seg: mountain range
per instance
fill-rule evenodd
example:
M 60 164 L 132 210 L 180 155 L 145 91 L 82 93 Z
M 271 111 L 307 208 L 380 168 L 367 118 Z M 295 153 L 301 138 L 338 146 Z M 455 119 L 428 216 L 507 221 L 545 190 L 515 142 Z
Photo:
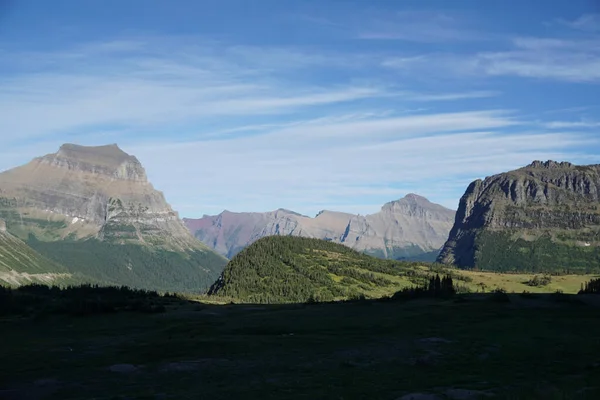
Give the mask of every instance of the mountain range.
M 140 162 L 115 145 L 88 147 L 66 143 L 55 153 L 36 158 L 25 165 L 0 173 L 0 220 L 5 228 L 4 239 L 25 244 L 42 257 L 52 260 L 53 264 L 47 264 L 48 273 L 53 273 L 57 265 L 63 266 L 70 275 L 82 275 L 86 281 L 126 285 L 161 290 L 200 290 L 209 286 L 221 272 L 227 260 L 194 238 L 185 227 L 177 214 L 166 201 L 163 194 L 152 187 Z M 7 246 L 1 246 L 0 255 L 6 258 Z
M 326 210 L 320 212 L 313 218 L 285 209 L 262 213 L 256 212 L 243 212 L 237 213 L 226 211 L 214 216 L 205 216 L 199 219 L 183 219 L 184 223 L 197 238 L 220 254 L 230 258 L 260 238 L 273 235 L 294 236 L 322 239 L 345 245 L 355 250 L 382 258 L 434 261 L 447 238 L 455 218 L 455 212 L 440 205 L 432 203 L 425 198 L 415 194 L 409 194 L 402 199 L 386 203 L 379 212 L 365 216 Z
M 472 182 L 461 199 L 457 213 L 415 194 L 384 204 L 379 212 L 364 216 L 324 210 L 313 218 L 283 209 L 265 213 L 235 213 L 227 211 L 215 216 L 182 220 L 150 182 L 140 161 L 115 145 L 88 147 L 65 143 L 57 152 L 36 158 L 22 166 L 0 173 L 0 283 L 15 285 L 32 282 L 69 284 L 86 283 L 121 285 L 162 291 L 201 292 L 208 290 L 221 277 L 229 258 L 236 256 L 232 269 L 260 267 L 263 280 L 267 266 L 249 265 L 247 259 L 261 259 L 265 241 L 246 254 L 239 252 L 262 238 L 274 236 L 321 241 L 296 243 L 284 241 L 276 242 L 287 254 L 297 248 L 301 255 L 290 255 L 290 260 L 301 260 L 305 251 L 327 269 L 336 258 L 316 256 L 319 251 L 348 254 L 339 248 L 354 252 L 351 258 L 365 263 L 366 270 L 377 264 L 368 255 L 392 259 L 432 260 L 466 269 L 505 271 L 592 273 L 600 272 L 600 165 L 577 166 L 567 162 L 535 161 L 528 166 Z M 246 280 L 255 275 L 240 273 Z M 335 246 L 325 248 L 320 242 Z
M 472 182 L 461 199 L 455 222 L 448 239 L 438 259 L 439 262 L 456 265 L 462 268 L 476 268 L 502 271 L 509 270 L 575 272 L 600 272 L 600 165 L 577 166 L 567 162 L 550 161 L 536 161 L 525 167 Z

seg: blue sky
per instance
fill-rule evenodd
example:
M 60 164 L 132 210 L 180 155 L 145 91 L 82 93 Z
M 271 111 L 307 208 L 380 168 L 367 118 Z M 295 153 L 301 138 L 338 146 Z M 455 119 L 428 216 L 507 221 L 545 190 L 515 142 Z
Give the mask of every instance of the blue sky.
M 219 1 L 97 0 L 78 1 L 0 0 L 0 171 L 25 163 L 36 156 L 54 152 L 65 142 L 93 145 L 116 143 L 142 161 L 154 186 L 162 191 L 181 216 L 194 217 L 223 211 L 266 211 L 281 207 L 312 215 L 325 208 L 363 214 L 376 212 L 382 204 L 413 191 L 454 209 L 466 186 L 474 179 L 523 166 L 537 159 L 566 160 L 581 164 L 600 163 L 600 3 L 592 0 L 549 1 L 297 1 L 291 0 Z

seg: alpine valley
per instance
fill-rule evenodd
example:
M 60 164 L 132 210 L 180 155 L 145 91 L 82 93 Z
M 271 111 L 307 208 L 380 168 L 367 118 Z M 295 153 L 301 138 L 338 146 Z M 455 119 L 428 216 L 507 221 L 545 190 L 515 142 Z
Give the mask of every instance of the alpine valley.
M 192 236 L 166 201 L 162 193 L 154 189 L 139 161 L 115 145 L 93 147 L 65 144 L 56 153 L 37 158 L 25 165 L 0 173 L 0 280 L 9 283 L 46 282 L 85 282 L 121 285 L 165 291 L 191 291 L 206 290 L 220 274 L 227 261 Z

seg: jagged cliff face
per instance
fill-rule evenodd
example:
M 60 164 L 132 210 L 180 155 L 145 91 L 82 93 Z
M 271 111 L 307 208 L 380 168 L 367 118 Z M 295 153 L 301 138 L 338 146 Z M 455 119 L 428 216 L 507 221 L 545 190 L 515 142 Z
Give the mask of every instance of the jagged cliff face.
M 0 218 L 6 222 L 6 231 L 13 240 L 4 241 L 14 247 L 8 254 L 21 254 L 20 260 L 28 254 L 38 254 L 53 261 L 45 266 L 43 260 L 37 263 L 39 272 L 45 268 L 50 275 L 57 273 L 57 264 L 80 282 L 104 283 L 168 291 L 200 291 L 208 289 L 224 268 L 226 260 L 193 237 L 159 191 L 149 183 L 144 169 L 138 160 L 124 152 L 116 145 L 89 147 L 66 144 L 56 153 L 37 158 L 25 165 L 0 174 Z M 17 275 L 21 277 L 28 272 L 23 264 L 14 259 L 6 265 L 8 278 L 15 280 Z
M 216 216 L 206 216 L 200 219 L 184 219 L 185 224 L 198 238 L 221 254 L 231 257 L 248 245 L 262 237 L 276 235 L 288 235 L 323 239 L 346 245 L 356 250 L 370 253 L 383 258 L 417 258 L 432 251 L 434 258 L 445 241 L 454 220 L 454 211 L 432 203 L 418 195 L 410 194 L 403 199 L 385 204 L 380 212 L 366 216 L 330 211 L 322 211 L 314 219 L 283 209 L 266 213 L 234 213 L 226 211 Z
M 25 231 L 28 226 L 35 233 L 42 233 L 44 221 L 64 222 L 62 229 L 56 229 L 57 223 L 51 228 L 53 234 L 65 237 L 69 235 L 80 238 L 90 236 L 102 239 L 135 240 L 143 242 L 147 240 L 156 242 L 154 236 L 164 236 L 170 242 L 179 246 L 197 246 L 197 241 L 193 240 L 179 219 L 178 215 L 167 203 L 162 193 L 154 189 L 147 179 L 144 168 L 136 158 L 125 153 L 116 145 L 89 147 L 65 144 L 56 153 L 37 158 L 25 165 L 0 174 L 0 197 L 5 206 L 10 206 L 20 214 L 18 220 L 9 221 L 9 226 L 20 225 Z M 36 221 L 43 221 L 36 226 Z M 118 227 L 125 227 L 124 232 Z M 22 215 L 28 216 L 23 220 Z
M 471 268 L 475 267 L 506 270 L 517 269 L 541 270 L 545 267 L 552 269 L 589 269 L 600 245 L 600 165 L 578 166 L 566 162 L 536 161 L 524 168 L 475 181 L 470 185 L 461 199 L 455 222 L 448 239 L 439 257 L 440 262 Z

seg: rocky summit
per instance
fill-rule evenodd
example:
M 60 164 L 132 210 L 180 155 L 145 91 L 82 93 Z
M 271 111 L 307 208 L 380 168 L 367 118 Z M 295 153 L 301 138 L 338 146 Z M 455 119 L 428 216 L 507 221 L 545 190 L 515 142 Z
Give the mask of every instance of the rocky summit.
M 526 167 L 472 182 L 461 199 L 455 222 L 448 239 L 438 259 L 441 263 L 454 264 L 460 267 L 499 270 L 559 271 L 586 272 L 599 271 L 600 244 L 600 165 L 577 166 L 567 162 L 535 161 Z
M 196 274 L 204 277 L 202 286 L 207 287 L 222 269 L 226 261 L 193 237 L 159 191 L 148 181 L 145 170 L 137 158 L 124 152 L 116 145 L 89 147 L 66 143 L 55 153 L 36 158 L 25 165 L 0 173 L 0 218 L 5 219 L 7 231 L 27 242 L 30 246 L 79 273 L 84 273 L 103 282 L 136 286 L 148 286 L 143 282 L 149 282 L 144 273 L 154 274 L 157 282 L 160 274 L 165 273 L 162 288 L 178 288 L 177 277 L 184 268 L 186 276 Z M 156 266 L 152 271 L 147 271 L 150 253 L 161 256 L 149 263 Z M 101 265 L 100 260 L 105 260 L 105 266 Z M 196 277 L 193 282 L 200 282 Z
M 196 237 L 220 253 L 230 258 L 247 246 L 262 237 L 276 235 L 287 235 L 323 239 L 343 244 L 351 248 L 383 258 L 398 259 L 434 259 L 447 238 L 454 219 L 455 212 L 442 206 L 430 202 L 425 198 L 412 193 L 401 199 L 385 204 L 379 212 L 364 216 L 325 210 L 319 213 L 313 218 L 284 209 L 263 213 L 235 213 L 227 211 L 215 216 L 205 216 L 199 219 L 184 219 L 185 224 Z
M 56 153 L 37 158 L 25 165 L 0 174 L 0 194 L 5 204 L 10 204 L 26 213 L 30 217 L 18 223 L 22 226 L 28 226 L 35 232 L 43 233 L 46 224 L 40 221 L 62 221 L 64 226 L 57 230 L 58 223 L 51 227 L 51 233 L 63 238 L 70 234 L 78 238 L 92 236 L 103 238 L 109 237 L 122 241 L 133 239 L 142 242 L 148 239 L 152 242 L 152 236 L 168 232 L 169 241 L 181 246 L 199 247 L 181 223 L 177 215 L 166 202 L 162 193 L 154 189 L 147 179 L 144 168 L 136 158 L 125 153 L 116 145 L 89 147 L 65 144 Z M 117 226 L 127 227 L 120 231 L 114 231 Z

